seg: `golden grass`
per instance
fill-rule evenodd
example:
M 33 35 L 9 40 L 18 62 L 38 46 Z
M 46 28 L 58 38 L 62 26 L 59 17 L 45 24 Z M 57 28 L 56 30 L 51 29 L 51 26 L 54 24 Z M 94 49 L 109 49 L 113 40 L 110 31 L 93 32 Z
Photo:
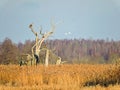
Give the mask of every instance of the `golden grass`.
M 85 87 L 79 88 L 74 87 L 70 88 L 64 87 L 66 88 L 62 87 L 58 87 L 44 86 L 22 86 L 18 87 L 6 86 L 0 86 L 0 90 L 120 90 L 120 86 L 118 85 L 106 87 L 102 87 L 98 85 L 98 86 Z
M 114 90 L 114 89 L 118 90 L 118 87 L 120 90 L 120 86 L 118 85 L 117 85 L 120 81 L 120 70 L 119 66 L 111 65 L 95 65 L 81 64 L 79 65 L 61 65 L 59 66 L 51 65 L 48 67 L 44 67 L 43 65 L 33 66 L 22 66 L 22 67 L 15 65 L 0 65 L 0 90 L 102 90 Z M 104 86 L 109 86 L 107 87 L 102 87 Z M 115 83 L 115 86 L 111 86 L 114 85 Z M 111 88 L 113 89 L 110 89 Z

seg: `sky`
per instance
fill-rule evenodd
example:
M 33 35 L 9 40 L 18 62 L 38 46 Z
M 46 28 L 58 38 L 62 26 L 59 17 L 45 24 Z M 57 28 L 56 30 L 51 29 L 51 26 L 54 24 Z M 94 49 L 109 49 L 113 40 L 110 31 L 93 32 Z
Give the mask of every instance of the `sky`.
M 40 27 L 41 25 L 43 30 L 43 32 L 47 32 L 50 30 L 51 26 L 51 21 L 55 21 L 54 22 L 56 26 L 56 29 L 54 33 L 49 39 L 72 39 L 76 38 L 78 39 L 82 38 L 89 39 L 104 39 L 106 40 L 107 38 L 115 40 L 120 40 L 120 0 L 0 0 L 0 42 L 1 42 L 7 37 L 11 39 L 14 43 L 23 42 L 26 40 L 34 40 L 35 37 L 33 33 L 30 31 L 29 26 L 32 22 L 35 31 L 39 33 Z

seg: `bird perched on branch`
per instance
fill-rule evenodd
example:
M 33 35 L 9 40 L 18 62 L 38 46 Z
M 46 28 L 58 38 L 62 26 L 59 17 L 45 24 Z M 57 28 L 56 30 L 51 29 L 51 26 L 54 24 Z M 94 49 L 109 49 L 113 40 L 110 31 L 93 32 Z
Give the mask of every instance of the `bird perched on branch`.
M 29 27 L 30 29 L 32 26 L 32 24 L 30 24 Z

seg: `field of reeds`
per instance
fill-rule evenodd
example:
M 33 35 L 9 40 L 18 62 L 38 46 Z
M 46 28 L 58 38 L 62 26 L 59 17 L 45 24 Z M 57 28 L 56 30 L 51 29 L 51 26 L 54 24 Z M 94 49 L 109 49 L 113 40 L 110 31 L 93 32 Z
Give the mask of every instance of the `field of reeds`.
M 76 64 L 70 65 L 67 64 L 63 65 L 58 65 L 60 66 L 51 65 L 47 67 L 43 66 L 44 65 L 32 66 L 20 66 L 22 67 L 15 65 L 0 65 L 0 90 L 97 90 L 115 90 L 113 89 L 117 90 L 120 89 L 120 84 L 119 86 L 120 80 L 120 67 L 119 65 L 103 64 L 94 64 L 96 65 L 82 64 L 78 65 Z

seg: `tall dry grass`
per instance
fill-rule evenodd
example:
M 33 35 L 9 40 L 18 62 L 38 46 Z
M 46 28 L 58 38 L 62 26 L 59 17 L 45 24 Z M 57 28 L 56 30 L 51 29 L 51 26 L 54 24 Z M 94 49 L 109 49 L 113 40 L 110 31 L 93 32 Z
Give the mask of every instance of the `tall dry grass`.
M 59 90 L 78 90 L 83 89 L 83 87 L 89 88 L 87 87 L 89 86 L 93 86 L 97 85 L 97 87 L 94 87 L 94 88 L 106 86 L 119 84 L 120 80 L 120 67 L 115 65 L 106 65 L 108 64 L 102 65 L 95 65 L 82 64 L 78 65 L 61 65 L 59 66 L 51 65 L 48 67 L 44 67 L 43 65 L 33 66 L 22 66 L 22 67 L 15 65 L 0 65 L 0 89 L 13 90 L 24 90 L 28 89 L 33 90 L 45 90 L 43 89 L 52 90 L 56 89 Z

